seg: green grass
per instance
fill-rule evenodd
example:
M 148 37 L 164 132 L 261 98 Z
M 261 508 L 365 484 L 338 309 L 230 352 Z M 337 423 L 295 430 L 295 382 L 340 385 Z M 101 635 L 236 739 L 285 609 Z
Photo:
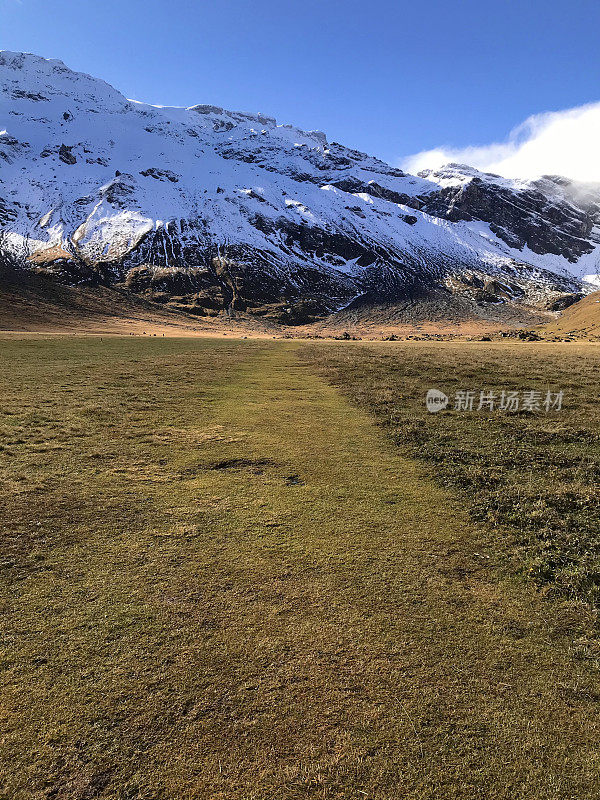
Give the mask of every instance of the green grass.
M 290 342 L 55 338 L 3 342 L 0 363 L 2 394 L 2 555 L 0 685 L 0 796 L 13 800 L 112 798 L 123 800 L 359 798 L 592 798 L 600 792 L 599 680 L 593 642 L 581 639 L 591 623 L 585 609 L 559 599 L 551 602 L 497 566 L 493 527 L 472 524 L 461 500 L 429 478 L 429 469 L 405 457 L 364 410 L 352 404 L 316 368 L 345 381 L 337 362 L 354 365 L 356 381 L 365 364 L 360 346 L 342 344 L 327 349 Z M 376 352 L 402 361 L 402 349 Z M 467 351 L 455 350 L 458 364 Z

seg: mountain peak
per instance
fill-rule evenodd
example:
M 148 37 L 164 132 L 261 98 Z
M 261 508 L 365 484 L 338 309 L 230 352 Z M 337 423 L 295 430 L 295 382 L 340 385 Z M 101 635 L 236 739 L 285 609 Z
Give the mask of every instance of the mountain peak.
M 66 280 L 92 279 L 140 283 L 130 276 L 145 270 L 144 287 L 173 286 L 202 293 L 205 281 L 244 304 L 311 297 L 320 309 L 333 309 L 358 297 L 397 300 L 431 289 L 472 294 L 467 287 L 501 278 L 504 295 L 490 293 L 501 303 L 549 292 L 580 292 L 579 276 L 596 272 L 600 194 L 595 188 L 575 194 L 557 179 L 534 183 L 507 180 L 457 163 L 413 176 L 363 153 L 328 140 L 324 133 L 282 125 L 266 114 L 229 111 L 217 105 L 198 104 L 185 108 L 154 106 L 129 100 L 103 81 L 69 69 L 60 61 L 0 50 L 0 112 L 6 128 L 0 136 L 0 221 L 4 229 L 3 247 L 23 264 L 62 275 Z M 228 279 L 214 273 L 212 258 L 226 246 L 231 267 Z

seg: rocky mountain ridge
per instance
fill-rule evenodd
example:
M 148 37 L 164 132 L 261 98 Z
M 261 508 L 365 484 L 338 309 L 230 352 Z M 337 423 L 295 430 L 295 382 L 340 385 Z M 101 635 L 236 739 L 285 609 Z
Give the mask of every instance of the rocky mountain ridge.
M 13 266 L 52 275 L 65 282 L 116 284 L 153 299 L 203 314 L 240 311 L 271 315 L 283 321 L 306 321 L 357 304 L 395 303 L 430 295 L 467 298 L 474 310 L 510 304 L 550 308 L 565 305 L 588 291 L 600 265 L 600 186 L 547 176 L 536 181 L 512 181 L 455 164 L 414 176 L 363 153 L 327 140 L 325 133 L 281 125 L 267 115 L 228 111 L 212 104 L 184 108 L 158 107 L 131 101 L 103 81 L 72 71 L 61 62 L 27 54 L 0 51 L 0 252 Z

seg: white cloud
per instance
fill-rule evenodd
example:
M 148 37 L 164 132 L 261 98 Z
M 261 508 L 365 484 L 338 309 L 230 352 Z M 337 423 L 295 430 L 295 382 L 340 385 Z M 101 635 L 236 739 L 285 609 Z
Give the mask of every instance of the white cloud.
M 481 170 L 496 173 L 506 177 L 534 178 L 544 174 L 560 175 L 582 181 L 600 181 L 600 102 L 557 112 L 549 112 L 531 116 L 511 132 L 506 142 L 460 149 L 441 147 L 406 157 L 401 164 L 402 168 L 412 173 L 428 168 L 435 169 L 449 162 L 467 164 Z

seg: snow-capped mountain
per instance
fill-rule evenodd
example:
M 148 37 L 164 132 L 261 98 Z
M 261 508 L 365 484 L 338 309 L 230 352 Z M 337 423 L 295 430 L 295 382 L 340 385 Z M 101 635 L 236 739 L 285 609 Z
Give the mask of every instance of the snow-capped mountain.
M 521 302 L 534 304 L 585 291 L 584 276 L 595 276 L 600 264 L 600 187 L 548 176 L 536 181 L 512 181 L 457 165 L 413 176 L 370 156 L 328 140 L 323 132 L 301 130 L 264 115 L 227 111 L 216 106 L 158 107 L 129 100 L 103 81 L 69 69 L 60 61 L 0 50 L 0 247 L 19 266 L 55 274 L 64 280 L 124 283 L 134 291 L 193 297 L 198 308 L 258 308 L 270 303 L 312 302 L 316 314 L 334 311 L 360 298 L 392 301 L 431 290 L 469 294 L 481 303 Z

